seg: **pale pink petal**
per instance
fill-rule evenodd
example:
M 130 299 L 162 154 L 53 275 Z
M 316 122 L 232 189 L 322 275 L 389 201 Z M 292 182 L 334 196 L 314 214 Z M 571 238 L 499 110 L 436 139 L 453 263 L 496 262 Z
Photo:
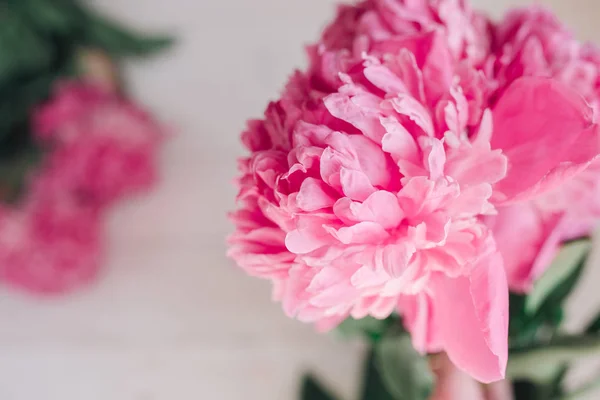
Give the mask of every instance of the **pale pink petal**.
M 361 171 L 365 173 L 373 186 L 387 187 L 389 185 L 391 177 L 390 170 L 385 154 L 382 150 L 382 148 L 366 137 L 361 135 L 351 135 L 349 139 L 356 154 Z
M 371 64 L 365 68 L 364 73 L 366 78 L 374 85 L 387 93 L 403 93 L 408 91 L 403 81 L 386 66 L 379 64 Z
M 340 173 L 340 182 L 343 193 L 351 199 L 359 201 L 363 201 L 376 191 L 375 187 L 371 183 L 367 175 L 361 171 L 358 171 L 345 168 L 341 168 Z
M 425 134 L 429 136 L 434 136 L 434 128 L 430 113 L 424 106 L 410 95 L 403 94 L 399 94 L 396 98 L 391 99 L 390 103 L 394 110 L 400 114 L 409 118 L 422 129 Z
M 327 185 L 321 181 L 313 178 L 307 178 L 303 182 L 296 198 L 296 204 L 301 209 L 308 212 L 315 211 L 333 206 L 336 200 L 328 193 L 330 190 Z
M 403 213 L 399 205 L 398 200 L 394 195 L 386 191 L 377 191 L 369 196 L 363 203 L 355 202 L 348 198 L 343 198 L 337 201 L 334 207 L 334 213 L 344 221 L 350 223 L 365 221 L 377 222 L 383 227 L 387 229 L 397 227 L 403 218 Z
M 491 143 L 493 148 L 502 150 L 509 159 L 509 168 L 507 177 L 496 185 L 496 190 L 502 193 L 504 197 L 497 197 L 501 201 L 515 201 L 522 200 L 551 189 L 583 169 L 600 153 L 599 127 L 594 121 L 593 111 L 581 97 L 564 85 L 556 81 L 542 78 L 523 78 L 514 82 L 502 96 L 493 111 L 494 121 L 494 132 Z
M 356 97 L 352 98 L 344 94 L 332 94 L 325 98 L 325 105 L 329 111 L 333 116 L 351 124 L 361 131 L 363 134 L 376 142 L 380 142 L 385 132 L 379 121 L 381 115 L 376 107 L 364 107 L 365 100 L 364 96 L 360 98 Z
M 324 225 L 330 223 L 330 218 L 326 219 L 319 216 L 302 215 L 297 218 L 296 225 L 296 229 L 286 234 L 285 243 L 286 246 L 289 251 L 295 254 L 306 254 L 328 244 L 331 240 L 330 236 L 324 228 Z
M 335 229 L 326 227 L 326 230 L 342 243 L 347 244 L 356 244 L 377 243 L 388 238 L 390 236 L 381 225 L 373 222 L 361 222 L 352 226 Z
M 414 138 L 402 124 L 394 118 L 389 118 L 382 118 L 380 121 L 385 128 L 387 132 L 382 139 L 382 149 L 390 154 L 394 161 L 405 160 L 418 164 L 419 151 L 417 144 Z
M 508 290 L 505 273 L 502 266 L 502 260 L 496 253 L 484 259 L 475 269 L 471 277 L 462 277 L 451 279 L 438 274 L 434 280 L 436 315 L 445 350 L 455 365 L 481 382 L 487 383 L 499 380 L 504 378 L 508 354 Z
M 385 271 L 391 277 L 395 278 L 402 277 L 404 282 L 410 282 L 415 276 L 419 269 L 418 267 L 412 270 L 407 273 L 407 269 L 410 267 L 412 259 L 416 251 L 414 244 L 405 241 L 400 243 L 390 244 L 378 249 L 375 254 L 374 266 L 379 270 Z M 395 282 L 397 287 L 402 285 L 402 282 Z
M 420 294 L 411 296 L 401 296 L 399 302 L 398 306 L 401 311 L 405 327 L 411 334 L 413 344 L 416 350 L 423 354 L 439 352 L 442 347 L 439 337 L 436 337 L 439 331 L 435 325 L 436 319 L 434 315 L 435 309 L 431 297 L 426 294 Z

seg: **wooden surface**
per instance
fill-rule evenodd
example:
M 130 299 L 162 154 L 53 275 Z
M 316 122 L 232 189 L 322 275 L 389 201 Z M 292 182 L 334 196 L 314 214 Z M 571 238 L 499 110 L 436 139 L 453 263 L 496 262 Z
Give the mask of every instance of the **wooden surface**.
M 242 152 L 237 139 L 247 117 L 259 116 L 269 98 L 274 97 L 293 67 L 305 65 L 301 45 L 315 38 L 325 21 L 333 15 L 333 0 L 97 0 L 96 6 L 140 28 L 174 30 L 181 42 L 172 52 L 152 61 L 127 67 L 132 91 L 179 131 L 165 149 L 163 161 L 164 178 L 159 188 L 148 196 L 120 205 L 112 214 L 108 224 L 109 250 L 106 271 L 96 285 L 73 295 L 54 299 L 36 299 L 4 288 L 0 289 L 0 400 L 294 400 L 296 384 L 302 370 L 316 369 L 349 400 L 358 378 L 359 346 L 312 333 L 311 328 L 285 318 L 277 305 L 270 302 L 269 284 L 245 276 L 225 258 L 224 238 L 231 228 L 224 215 L 232 208 L 235 191 L 229 183 L 235 174 L 235 157 Z M 555 0 L 553 4 L 583 37 L 593 38 L 600 7 L 596 0 L 576 1 Z M 524 3 L 517 1 L 481 0 L 476 3 L 497 14 L 509 4 Z M 583 294 L 573 308 L 590 299 Z M 593 279 L 585 282 L 594 289 Z

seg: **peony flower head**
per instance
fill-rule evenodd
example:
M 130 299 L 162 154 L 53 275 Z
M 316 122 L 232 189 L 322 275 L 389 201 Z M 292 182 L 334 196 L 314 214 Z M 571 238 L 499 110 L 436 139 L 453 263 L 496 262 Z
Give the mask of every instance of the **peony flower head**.
M 346 318 L 385 318 L 395 311 L 401 314 L 417 349 L 424 352 L 446 351 L 453 363 L 483 383 L 503 378 L 507 357 L 508 291 L 503 260 L 485 218 L 495 214 L 499 206 L 524 202 L 541 195 L 587 167 L 600 151 L 594 113 L 582 97 L 557 81 L 535 77 L 516 79 L 496 94 L 485 72 L 447 39 L 450 28 L 428 13 L 435 5 L 454 4 L 464 13 L 468 11 L 462 2 L 409 2 L 397 1 L 366 2 L 357 8 L 344 8 L 335 24 L 341 31 L 327 29 L 321 48 L 329 48 L 341 63 L 312 63 L 307 74 L 296 72 L 278 101 L 269 105 L 263 120 L 251 121 L 242 138 L 251 155 L 240 160 L 239 209 L 231 215 L 237 230 L 230 238 L 230 256 L 249 273 L 273 281 L 275 299 L 281 301 L 286 313 L 326 331 Z M 400 19 L 385 23 L 400 30 L 393 35 L 371 36 L 360 56 L 346 57 L 359 20 L 353 13 L 367 15 L 361 7 L 388 5 L 404 11 L 415 7 L 415 18 L 439 21 L 434 30 L 415 29 L 424 25 L 410 19 L 413 30 L 402 30 Z M 376 17 L 388 17 L 389 8 L 373 8 Z M 316 77 L 336 76 L 338 80 L 325 84 Z M 328 43 L 345 42 L 338 47 Z
M 162 128 L 144 112 L 131 103 L 94 85 L 83 83 L 63 83 L 57 90 L 56 96 L 50 102 L 39 109 L 35 117 L 37 132 L 41 140 L 54 148 L 48 159 L 48 167 L 65 176 L 65 179 L 74 183 L 74 190 L 88 201 L 99 205 L 108 203 L 124 195 L 149 187 L 154 183 L 156 176 L 155 164 L 159 147 L 163 137 Z
M 102 257 L 102 231 L 101 220 L 105 207 L 120 197 L 149 187 L 155 180 L 155 164 L 159 146 L 163 137 L 161 128 L 149 115 L 125 99 L 96 85 L 83 82 L 64 82 L 58 85 L 54 96 L 35 111 L 32 122 L 38 143 L 46 152 L 38 170 L 33 173 L 26 192 L 17 204 L 0 206 L 0 278 L 14 285 L 38 293 L 59 293 L 90 281 L 97 275 Z

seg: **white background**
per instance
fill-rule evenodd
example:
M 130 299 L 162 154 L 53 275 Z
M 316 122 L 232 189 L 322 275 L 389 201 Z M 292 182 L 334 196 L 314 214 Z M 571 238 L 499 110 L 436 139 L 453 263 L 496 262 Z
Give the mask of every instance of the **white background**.
M 316 38 L 320 28 L 333 16 L 334 1 L 313 0 L 95 0 L 97 7 L 136 27 L 174 32 L 180 38 L 177 48 L 150 62 L 132 64 L 126 69 L 133 93 L 168 122 L 178 126 L 178 135 L 166 145 L 163 161 L 164 178 L 158 189 L 146 197 L 129 201 L 115 209 L 107 226 L 109 246 L 107 266 L 97 285 L 62 298 L 38 299 L 0 288 L 0 400 L 295 400 L 296 385 L 302 371 L 313 368 L 349 400 L 357 383 L 360 350 L 357 344 L 342 343 L 313 333 L 311 328 L 285 318 L 277 305 L 270 302 L 269 284 L 245 276 L 225 258 L 224 238 L 231 228 L 224 215 L 233 207 L 234 188 L 229 184 L 235 173 L 235 157 L 242 153 L 237 138 L 246 118 L 260 116 L 267 101 L 275 96 L 294 67 L 304 66 L 303 44 Z M 582 38 L 594 38 L 600 13 L 598 0 L 556 0 L 545 2 L 552 5 Z M 497 15 L 510 4 L 522 4 L 526 1 L 479 0 L 474 2 Z M 593 302 L 584 293 L 572 306 L 581 314 Z M 583 283 L 593 291 L 595 278 Z

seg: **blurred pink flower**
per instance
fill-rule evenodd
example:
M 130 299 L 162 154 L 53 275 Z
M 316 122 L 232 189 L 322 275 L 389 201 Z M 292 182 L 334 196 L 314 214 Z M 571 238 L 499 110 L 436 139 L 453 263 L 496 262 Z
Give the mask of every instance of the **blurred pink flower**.
M 35 117 L 37 129 L 41 139 L 46 141 L 53 149 L 48 157 L 47 167 L 52 169 L 73 183 L 74 190 L 88 202 L 100 205 L 108 203 L 123 196 L 149 187 L 155 182 L 158 151 L 163 138 L 161 127 L 144 112 L 132 104 L 114 94 L 104 92 L 102 88 L 88 84 L 70 82 L 59 86 L 56 97 L 40 108 Z
M 97 275 L 101 258 L 100 228 L 98 212 L 79 203 L 69 192 L 62 177 L 44 171 L 34 179 L 28 198 L 20 208 L 3 207 L 0 213 L 0 276 L 2 280 L 15 286 L 39 293 L 53 293 L 66 291 L 90 281 Z
M 488 219 L 505 262 L 509 283 L 513 290 L 524 292 L 530 290 L 535 280 L 540 277 L 556 255 L 562 242 L 590 234 L 600 219 L 600 162 L 596 161 L 588 168 L 559 188 L 529 202 L 499 208 L 498 215 Z M 514 10 L 495 28 L 499 52 L 496 56 L 496 75 L 501 89 L 508 87 L 514 80 L 526 76 L 549 77 L 562 82 L 586 98 L 597 113 L 600 102 L 600 51 L 591 45 L 579 43 L 552 13 L 538 6 Z
M 35 292 L 52 293 L 65 291 L 92 280 L 98 273 L 102 256 L 101 236 L 102 232 L 101 220 L 105 207 L 121 197 L 149 187 L 155 182 L 157 155 L 163 136 L 160 126 L 146 113 L 130 102 L 97 86 L 82 82 L 63 82 L 57 86 L 55 95 L 34 113 L 33 126 L 40 145 L 46 151 L 39 170 L 34 173 L 26 192 L 18 204 L 0 206 L 0 276 L 4 281 Z
M 336 71 L 340 81 L 326 87 L 314 79 L 320 66 L 313 63 L 309 75 L 295 73 L 279 101 L 268 106 L 264 120 L 252 121 L 242 137 L 252 156 L 240 161 L 240 209 L 231 216 L 238 228 L 230 239 L 230 254 L 248 273 L 274 281 L 274 298 L 282 302 L 287 314 L 329 330 L 347 317 L 362 318 L 368 315 L 383 319 L 396 310 L 402 314 L 418 351 L 446 351 L 454 364 L 480 381 L 489 382 L 503 378 L 507 360 L 508 291 L 502 258 L 497 251 L 494 237 L 481 218 L 495 213 L 495 205 L 526 201 L 548 191 L 583 169 L 600 153 L 600 143 L 592 111 L 581 97 L 557 82 L 539 78 L 519 79 L 509 86 L 493 104 L 489 98 L 490 86 L 479 70 L 453 56 L 455 51 L 442 32 L 432 31 L 372 39 L 367 52 L 357 59 L 347 58 L 345 67 Z M 372 3 L 403 5 L 400 1 Z M 353 21 L 341 23 L 346 30 Z

